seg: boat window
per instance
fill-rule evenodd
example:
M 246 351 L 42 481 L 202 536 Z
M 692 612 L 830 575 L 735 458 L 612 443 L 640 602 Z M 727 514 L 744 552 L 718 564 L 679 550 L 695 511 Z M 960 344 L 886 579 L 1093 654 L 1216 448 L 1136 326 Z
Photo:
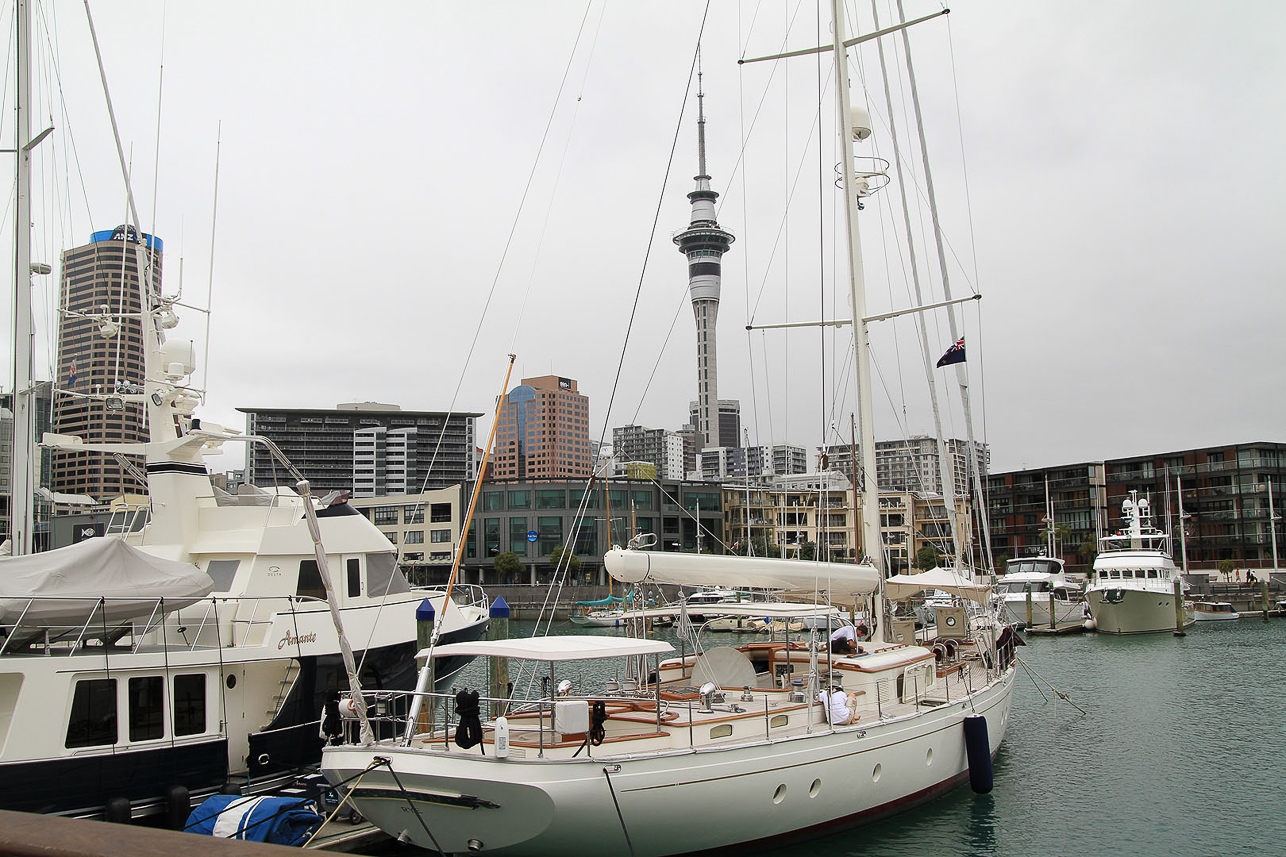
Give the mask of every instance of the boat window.
M 296 596 L 303 597 L 325 599 L 327 595 L 315 560 L 301 560 L 299 568 Z
M 396 559 L 394 553 L 380 553 L 366 555 L 367 575 L 367 593 L 369 597 L 381 597 L 392 594 L 410 592 L 410 587 L 405 578 L 396 566 Z
M 1121 572 L 1118 570 L 1109 570 L 1109 577 L 1112 579 L 1119 579 L 1121 576 Z
M 1035 563 L 1030 561 L 1025 561 L 1020 564 L 1019 568 L 1019 572 L 1033 572 L 1035 569 Z
M 206 572 L 214 582 L 214 591 L 226 592 L 230 590 L 236 572 L 240 561 L 235 560 L 212 560 L 208 563 Z
M 347 584 L 347 594 L 349 598 L 355 598 L 360 597 L 361 593 L 360 560 L 356 558 L 350 558 L 346 560 Z
M 174 706 L 173 729 L 175 737 L 206 732 L 206 678 L 204 674 L 182 674 L 174 676 Z
M 71 748 L 107 745 L 115 744 L 117 739 L 116 679 L 90 679 L 76 682 L 65 746 Z
M 164 679 L 160 676 L 130 678 L 128 684 L 128 693 L 129 740 L 133 742 L 160 739 L 164 734 Z
M 710 737 L 712 740 L 731 736 L 733 731 L 733 726 L 730 724 L 720 724 L 711 728 L 710 733 Z
M 1040 581 L 1033 584 L 1033 591 L 1043 593 L 1048 592 L 1050 587 L 1048 581 Z

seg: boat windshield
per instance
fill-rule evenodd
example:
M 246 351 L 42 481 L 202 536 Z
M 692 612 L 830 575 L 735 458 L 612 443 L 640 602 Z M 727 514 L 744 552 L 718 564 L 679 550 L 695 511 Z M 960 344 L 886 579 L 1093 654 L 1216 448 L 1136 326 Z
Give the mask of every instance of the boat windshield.
M 1050 584 L 1046 581 L 1037 581 L 1035 582 L 1017 582 L 1001 583 L 999 586 L 1000 594 L 1015 594 L 1024 593 L 1029 590 L 1035 593 L 1049 592 L 1050 588 Z

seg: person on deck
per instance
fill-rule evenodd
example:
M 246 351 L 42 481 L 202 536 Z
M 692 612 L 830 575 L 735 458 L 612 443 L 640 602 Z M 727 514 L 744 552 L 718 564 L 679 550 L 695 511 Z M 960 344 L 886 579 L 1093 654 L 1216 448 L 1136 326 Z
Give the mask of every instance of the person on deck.
M 853 626 L 846 625 L 832 632 L 830 639 L 830 650 L 832 654 L 853 655 L 864 653 L 862 649 L 857 642 L 857 634 Z
M 834 726 L 850 724 L 857 721 L 860 716 L 856 711 L 855 703 L 857 694 L 846 694 L 839 685 L 832 685 L 829 689 L 823 689 L 818 696 L 819 701 L 825 706 L 829 722 Z

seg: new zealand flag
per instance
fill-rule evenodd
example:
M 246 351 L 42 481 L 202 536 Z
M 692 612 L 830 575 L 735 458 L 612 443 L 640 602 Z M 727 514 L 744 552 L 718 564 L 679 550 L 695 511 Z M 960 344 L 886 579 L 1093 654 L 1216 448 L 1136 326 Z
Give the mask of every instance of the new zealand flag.
M 949 348 L 936 363 L 936 367 L 940 368 L 944 366 L 966 362 L 965 341 L 963 335 Z

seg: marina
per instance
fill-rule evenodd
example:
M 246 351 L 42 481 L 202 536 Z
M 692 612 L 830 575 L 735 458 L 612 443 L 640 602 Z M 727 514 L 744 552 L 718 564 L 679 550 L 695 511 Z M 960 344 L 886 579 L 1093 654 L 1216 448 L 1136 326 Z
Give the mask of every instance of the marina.
M 466 54 L 471 86 L 417 73 L 408 113 L 441 116 L 394 184 L 502 244 L 481 248 L 438 228 L 417 252 L 352 207 L 387 259 L 337 283 L 304 266 L 263 281 L 247 256 L 234 269 L 250 286 L 232 306 L 235 348 L 212 334 L 222 125 L 215 134 L 206 295 L 183 289 L 182 219 L 160 206 L 162 76 L 154 120 L 138 119 L 136 82 L 119 121 L 107 70 L 129 42 L 113 9 L 104 52 L 88 1 L 82 10 L 108 120 L 70 146 L 61 43 L 48 0 L 13 2 L 13 376 L 0 413 L 6 439 L 0 559 L 0 855 L 237 854 L 277 846 L 383 856 L 658 857 L 739 853 L 789 857 L 1275 853 L 1286 839 L 1282 786 L 1286 581 L 1277 554 L 1286 444 L 1254 440 L 1111 460 L 1087 441 L 1083 464 L 996 472 L 985 412 L 1001 401 L 1000 455 L 1075 448 L 1066 431 L 1111 429 L 1113 443 L 1176 444 L 1138 403 L 1096 388 L 1093 419 L 1078 411 L 1029 433 L 1012 383 L 1036 352 L 990 361 L 1006 373 L 987 404 L 982 349 L 1003 324 L 983 314 L 983 288 L 1011 313 L 1011 283 L 981 274 L 973 222 L 961 80 L 946 6 L 833 0 L 778 21 L 709 3 L 642 66 L 672 92 L 622 86 L 621 8 L 591 0 L 578 22 L 551 8 L 566 46 L 514 7 L 539 49 L 508 70 L 508 149 L 487 170 L 471 159 L 495 138 L 475 116 L 466 134 L 440 133 L 485 103 L 431 107 L 439 91 L 470 89 L 495 72 Z M 204 366 L 231 351 L 255 367 L 227 387 L 273 397 L 235 429 Z M 116 168 L 123 223 L 49 223 Z M 578 148 L 577 111 L 601 120 L 608 102 L 673 103 L 642 135 L 618 114 Z M 1013 128 L 985 140 L 985 195 L 1017 173 Z M 552 178 L 598 193 L 571 230 L 544 183 Z M 744 302 L 747 353 L 716 345 L 720 303 Z M 555 97 L 536 146 L 524 131 L 537 78 Z M 152 185 L 134 165 L 134 135 L 156 122 Z M 692 327 L 682 384 L 666 361 L 679 317 Z M 295 225 L 263 198 L 234 215 L 243 227 L 272 210 L 283 236 Z M 347 385 L 360 392 L 334 409 L 295 405 Z M 337 269 L 357 260 L 350 246 L 313 237 Z M 491 212 L 446 187 L 468 173 Z M 308 178 L 341 193 L 344 169 L 327 164 Z M 87 170 L 66 154 L 82 150 L 117 162 Z M 661 181 L 653 211 L 635 184 L 640 175 Z M 456 255 L 497 265 L 491 274 L 454 267 Z M 597 163 L 613 163 L 614 180 L 583 183 Z M 685 421 L 675 430 L 643 426 L 662 412 Z M 574 261 L 555 245 L 575 233 L 583 243 Z M 91 79 L 81 58 L 67 63 L 67 80 Z M 430 398 L 404 411 L 388 391 Z M 568 50 L 560 81 L 541 66 Z M 448 136 L 461 147 L 450 159 L 434 148 Z M 441 179 L 409 178 L 424 161 Z M 394 273 L 415 252 L 430 263 Z M 339 332 L 318 318 L 349 316 Z

